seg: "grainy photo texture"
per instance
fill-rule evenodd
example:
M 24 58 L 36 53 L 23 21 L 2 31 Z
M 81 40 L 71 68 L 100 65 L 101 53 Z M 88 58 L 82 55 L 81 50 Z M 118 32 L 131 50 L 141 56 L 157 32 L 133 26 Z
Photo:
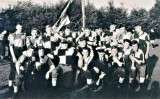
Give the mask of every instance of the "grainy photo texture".
M 0 99 L 160 99 L 160 78 L 159 74 L 160 68 L 159 54 L 160 50 L 159 44 L 160 44 L 160 0 L 0 0 Z

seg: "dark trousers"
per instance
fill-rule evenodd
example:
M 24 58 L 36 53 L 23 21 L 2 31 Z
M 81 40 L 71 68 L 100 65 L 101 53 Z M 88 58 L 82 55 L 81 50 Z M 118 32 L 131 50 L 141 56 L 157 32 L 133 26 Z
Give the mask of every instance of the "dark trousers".
M 0 56 L 4 56 L 5 54 L 5 45 L 3 41 L 0 41 Z
M 11 56 L 10 63 L 10 69 L 9 80 L 14 80 L 15 78 L 16 73 L 15 62 L 14 64 L 13 60 Z M 18 61 L 18 59 L 22 54 L 22 48 L 19 48 L 15 47 L 14 49 L 15 55 L 17 59 Z

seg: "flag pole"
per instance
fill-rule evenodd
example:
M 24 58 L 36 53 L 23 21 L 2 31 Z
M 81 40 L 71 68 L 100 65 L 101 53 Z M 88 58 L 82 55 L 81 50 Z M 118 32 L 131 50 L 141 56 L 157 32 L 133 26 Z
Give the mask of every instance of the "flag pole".
M 81 0 L 82 8 L 82 25 L 83 31 L 85 28 L 85 18 L 86 20 L 85 15 L 85 0 Z

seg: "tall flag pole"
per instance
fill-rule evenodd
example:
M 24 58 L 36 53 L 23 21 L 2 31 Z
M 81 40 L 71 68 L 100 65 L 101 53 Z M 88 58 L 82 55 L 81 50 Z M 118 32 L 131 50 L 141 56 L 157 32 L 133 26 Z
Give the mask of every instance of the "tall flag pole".
M 82 28 L 84 31 L 85 28 L 85 24 L 86 26 L 85 21 L 86 18 L 85 13 L 85 0 L 81 0 L 82 8 Z

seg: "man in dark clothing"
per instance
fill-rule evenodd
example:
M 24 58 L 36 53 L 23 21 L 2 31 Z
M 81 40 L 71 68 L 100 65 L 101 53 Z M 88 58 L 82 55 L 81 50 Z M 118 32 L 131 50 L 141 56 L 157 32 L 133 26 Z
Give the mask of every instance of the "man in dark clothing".
M 22 55 L 21 55 L 16 63 L 16 69 L 17 73 L 16 74 L 16 78 L 14 82 L 15 82 L 14 85 L 14 87 L 15 85 L 14 90 L 17 90 L 17 91 L 14 91 L 16 95 L 18 92 L 18 86 L 21 84 L 22 84 L 23 91 L 26 91 L 24 90 L 29 91 L 25 89 L 31 88 L 31 84 L 33 79 L 32 79 L 34 72 L 33 73 L 35 65 L 35 60 L 36 60 L 34 56 L 33 55 L 34 51 L 34 47 L 33 46 L 29 46 L 26 52 L 25 50 Z
M 98 53 L 98 58 L 93 61 L 92 66 L 92 74 L 93 82 L 94 88 L 93 86 L 93 91 L 96 92 L 102 89 L 103 85 L 104 85 L 104 81 L 102 80 L 104 80 L 104 76 L 109 73 L 108 60 L 108 55 L 105 55 L 105 50 L 103 48 L 99 47 L 96 48 L 96 49 Z
M 5 41 L 4 43 L 5 40 L 4 39 L 7 32 L 5 29 L 1 34 L 0 32 L 0 60 L 3 60 L 5 53 Z
M 156 35 L 154 29 L 151 29 L 150 32 L 150 42 L 152 46 L 152 50 L 155 46 L 154 42 L 155 44 Z

